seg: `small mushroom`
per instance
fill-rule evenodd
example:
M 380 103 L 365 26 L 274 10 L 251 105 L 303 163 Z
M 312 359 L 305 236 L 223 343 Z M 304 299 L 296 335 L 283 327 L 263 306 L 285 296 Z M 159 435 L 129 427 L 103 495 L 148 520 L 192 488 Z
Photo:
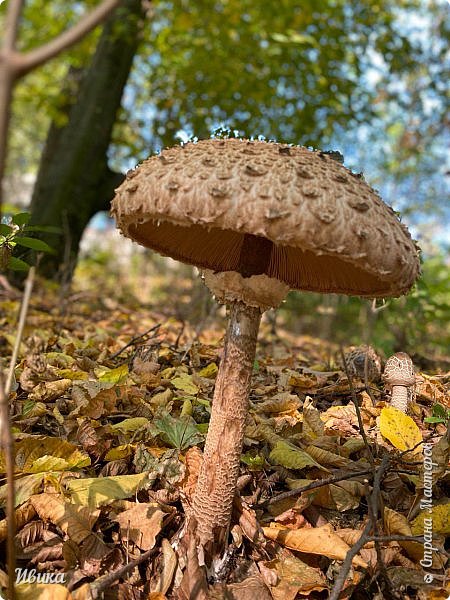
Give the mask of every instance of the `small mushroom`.
M 409 355 L 403 352 L 399 352 L 390 357 L 386 363 L 383 375 L 383 379 L 386 385 L 387 389 L 391 391 L 391 405 L 401 411 L 407 413 L 409 405 L 413 396 L 416 377 L 413 363 Z
M 358 346 L 350 349 L 345 353 L 344 358 L 347 369 L 350 376 L 359 379 L 364 382 L 367 374 L 367 382 L 375 382 L 379 380 L 381 375 L 381 362 L 380 358 L 374 349 L 370 346 Z
M 112 205 L 112 214 L 123 233 L 137 242 L 162 254 L 201 268 L 206 285 L 220 301 L 229 305 L 229 319 L 224 351 L 216 381 L 210 422 L 204 450 L 204 456 L 193 501 L 192 511 L 199 540 L 209 558 L 220 553 L 226 543 L 238 475 L 248 408 L 248 400 L 261 313 L 271 307 L 277 307 L 291 289 L 372 297 L 398 296 L 407 293 L 419 274 L 418 249 L 404 226 L 364 181 L 353 177 L 345 167 L 327 156 L 304 148 L 265 142 L 234 139 L 214 139 L 168 149 L 144 162 L 135 172 L 132 192 L 124 182 L 117 190 Z M 223 193 L 217 194 L 225 164 L 228 175 Z M 364 211 L 353 208 L 358 200 L 366 205 Z M 179 184 L 176 188 L 166 185 L 175 179 Z M 311 185 L 317 191 L 310 194 Z M 359 235 L 363 228 L 367 235 Z

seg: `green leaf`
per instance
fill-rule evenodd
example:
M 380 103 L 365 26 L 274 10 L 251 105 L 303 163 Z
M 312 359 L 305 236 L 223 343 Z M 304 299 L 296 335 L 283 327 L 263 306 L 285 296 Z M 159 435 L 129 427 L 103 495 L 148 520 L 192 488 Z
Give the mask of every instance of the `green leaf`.
M 19 245 L 35 250 L 49 253 L 53 253 L 54 251 L 47 243 L 42 240 L 35 238 L 16 236 L 15 240 Z
M 426 417 L 425 419 L 424 417 L 424 422 L 427 423 L 431 424 L 444 423 L 445 421 L 445 419 L 441 417 Z
M 308 453 L 288 442 L 281 440 L 275 445 L 268 458 L 274 463 L 289 469 L 302 469 L 305 467 L 314 466 L 324 470 L 327 470 L 313 459 Z
M 9 236 L 12 232 L 13 234 L 14 229 L 10 226 L 6 224 L 2 223 L 0 223 L 0 235 L 7 236 Z
M 12 218 L 12 222 L 16 225 L 21 226 L 26 225 L 29 221 L 31 217 L 31 214 L 27 212 L 21 212 L 23 213 L 18 213 L 13 216 Z
M 24 261 L 18 258 L 14 257 L 10 257 L 8 261 L 8 268 L 17 271 L 27 271 L 30 267 L 30 265 Z
M 99 478 L 88 478 L 76 480 L 72 480 L 67 483 L 67 487 L 71 495 L 74 502 L 83 506 L 89 506 L 93 509 L 108 503 L 113 500 L 118 500 L 134 496 L 138 490 L 142 489 L 148 481 L 148 472 L 137 474 L 105 477 Z
M 161 440 L 170 445 L 171 447 L 183 450 L 202 442 L 203 438 L 199 433 L 195 422 L 193 418 L 189 416 L 183 416 L 176 419 L 167 413 L 159 418 L 155 419 L 154 423 L 160 432 L 159 436 Z
M 31 225 L 26 227 L 25 226 L 24 231 L 29 232 L 42 232 L 47 233 L 62 234 L 63 232 L 61 228 L 56 226 L 46 225 Z

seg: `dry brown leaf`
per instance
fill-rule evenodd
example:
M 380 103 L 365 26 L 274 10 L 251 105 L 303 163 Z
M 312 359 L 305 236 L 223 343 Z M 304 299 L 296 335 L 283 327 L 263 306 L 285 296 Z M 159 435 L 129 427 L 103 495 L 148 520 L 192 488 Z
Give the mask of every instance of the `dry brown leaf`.
M 92 527 L 100 514 L 100 510 L 92 510 L 88 508 L 66 502 L 60 497 L 55 494 L 44 493 L 39 495 L 35 495 L 30 498 L 31 503 L 41 519 L 52 522 L 65 532 L 67 533 L 70 539 L 79 544 L 90 535 L 92 531 Z
M 28 399 L 36 401 L 47 402 L 54 400 L 62 396 L 72 387 L 73 383 L 72 379 L 62 379 L 55 381 L 48 381 L 39 383 L 28 395 Z
M 146 503 L 140 503 L 131 508 L 124 511 L 117 516 L 113 520 L 119 523 L 120 527 L 120 533 L 123 540 L 131 541 L 138 546 L 141 550 L 146 551 L 154 547 L 156 537 L 161 530 L 163 521 L 165 514 L 159 507 L 154 504 Z
M 281 392 L 261 403 L 256 404 L 255 407 L 259 412 L 270 413 L 270 414 L 277 413 L 290 412 L 296 410 L 301 406 L 301 402 L 298 396 L 294 394 L 290 394 L 289 392 Z
M 301 552 L 327 556 L 329 558 L 337 560 L 344 560 L 350 548 L 333 530 L 330 524 L 325 526 L 308 529 L 291 530 L 287 528 L 275 527 L 263 527 L 264 536 L 284 546 Z M 364 568 L 367 567 L 367 563 L 357 556 L 353 560 L 353 564 Z
M 297 594 L 308 595 L 313 591 L 320 591 L 328 588 L 325 577 L 320 570 L 309 566 L 287 550 L 282 550 L 276 558 L 270 561 L 265 561 L 258 564 L 262 574 L 266 582 L 270 587 L 271 594 L 274 600 L 294 600 L 297 596 Z M 276 583 L 274 579 L 272 574 L 276 574 Z
M 395 511 L 385 506 L 383 516 L 384 525 L 387 535 L 400 535 L 411 536 L 412 533 L 410 525 L 406 517 Z M 409 557 L 413 559 L 417 563 L 424 557 L 424 549 L 423 544 L 411 541 L 399 542 L 399 543 Z
M 241 582 L 225 585 L 227 584 L 221 584 L 213 586 L 208 595 L 208 600 L 255 600 L 256 598 L 259 600 L 272 600 L 272 597 L 268 588 L 259 574 L 248 577 Z
M 310 443 L 305 449 L 306 452 L 319 463 L 322 465 L 327 466 L 344 467 L 353 462 L 349 459 L 314 445 Z
M 298 529 L 305 526 L 309 525 L 307 521 L 303 515 L 297 510 L 291 508 L 281 514 L 275 518 L 275 522 L 276 522 L 290 529 Z
M 32 504 L 28 500 L 27 502 L 15 510 L 15 517 L 16 529 L 19 530 L 25 525 L 33 519 L 36 514 L 36 512 Z M 7 519 L 0 520 L 0 543 L 7 538 Z
M 303 414 L 303 432 L 311 438 L 314 439 L 323 435 L 324 431 L 324 423 L 318 410 L 313 404 L 311 397 L 307 396 L 305 399 L 302 412 Z
M 172 583 L 178 563 L 177 556 L 169 542 L 165 537 L 161 543 L 161 561 L 158 568 L 158 572 L 157 576 L 153 582 L 151 582 L 150 587 L 153 593 L 159 593 L 164 596 L 167 592 L 172 584 Z

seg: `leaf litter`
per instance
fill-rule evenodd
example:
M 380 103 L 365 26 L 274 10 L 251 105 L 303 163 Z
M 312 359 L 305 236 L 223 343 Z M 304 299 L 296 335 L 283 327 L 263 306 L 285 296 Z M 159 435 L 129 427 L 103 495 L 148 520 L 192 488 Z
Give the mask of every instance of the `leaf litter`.
M 447 598 L 446 554 L 433 553 L 434 587 L 423 585 L 423 542 L 399 540 L 398 536 L 423 535 L 427 514 L 419 505 L 423 489 L 422 439 L 433 445 L 434 545 L 442 549 L 448 530 L 450 503 L 446 491 L 449 444 L 444 423 L 424 423 L 436 401 L 449 408 L 450 376 L 421 373 L 411 417 L 399 414 L 389 404 L 381 384 L 371 382 L 370 395 L 361 380 L 348 381 L 336 346 L 322 340 L 282 332 L 275 341 L 263 324 L 255 365 L 241 469 L 227 555 L 215 581 L 205 581 L 191 549 L 180 555 L 179 542 L 195 488 L 221 353 L 220 327 L 205 328 L 198 334 L 185 322 L 135 306 L 131 309 L 116 302 L 93 305 L 90 297 L 59 310 L 50 294 L 43 292 L 30 308 L 11 400 L 15 447 L 17 567 L 64 574 L 66 589 L 57 584 L 35 584 L 44 596 L 87 598 L 107 574 L 131 564 L 126 573 L 100 589 L 106 598 L 182 598 L 187 578 L 198 580 L 201 592 L 213 598 L 326 598 L 349 549 L 358 541 L 369 518 L 367 500 L 372 484 L 373 464 L 358 424 L 360 417 L 377 466 L 382 456 L 389 455 L 390 467 L 381 487 L 384 508 L 376 524 L 385 568 L 405 598 L 425 598 L 432 588 L 433 598 Z M 348 596 L 372 585 L 379 568 L 373 541 L 369 540 L 355 557 L 344 587 Z M 15 336 L 16 301 L 0 301 L 3 328 L 1 340 L 2 362 L 5 367 Z M 27 584 L 18 585 L 19 599 L 34 595 Z M 7 538 L 6 519 L 0 520 L 0 544 Z M 7 486 L 0 484 L 0 507 L 4 510 Z M 5 582 L 5 562 L 1 562 L 0 585 Z M 4 473 L 4 456 L 0 454 L 0 470 Z M 355 393 L 360 411 L 351 402 Z

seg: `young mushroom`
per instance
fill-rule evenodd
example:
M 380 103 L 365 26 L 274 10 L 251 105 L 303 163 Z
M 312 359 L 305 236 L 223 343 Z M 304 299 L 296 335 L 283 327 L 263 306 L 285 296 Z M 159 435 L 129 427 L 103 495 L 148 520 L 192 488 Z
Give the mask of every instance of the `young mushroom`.
M 127 177 L 118 189 L 112 204 L 112 212 L 123 234 L 158 252 L 202 269 L 205 283 L 216 297 L 229 305 L 229 320 L 223 356 L 217 377 L 203 462 L 193 500 L 192 515 L 196 522 L 196 533 L 208 559 L 220 553 L 226 543 L 240 462 L 258 330 L 262 312 L 280 304 L 290 289 L 371 297 L 398 296 L 407 293 L 419 274 L 418 248 L 397 216 L 363 180 L 324 153 L 282 144 L 234 139 L 211 139 L 167 149 L 145 161 Z
M 391 392 L 391 405 L 404 413 L 408 413 L 408 408 L 413 396 L 416 377 L 413 363 L 409 355 L 403 352 L 399 352 L 390 357 L 386 363 L 383 375 L 383 379 L 387 387 Z

